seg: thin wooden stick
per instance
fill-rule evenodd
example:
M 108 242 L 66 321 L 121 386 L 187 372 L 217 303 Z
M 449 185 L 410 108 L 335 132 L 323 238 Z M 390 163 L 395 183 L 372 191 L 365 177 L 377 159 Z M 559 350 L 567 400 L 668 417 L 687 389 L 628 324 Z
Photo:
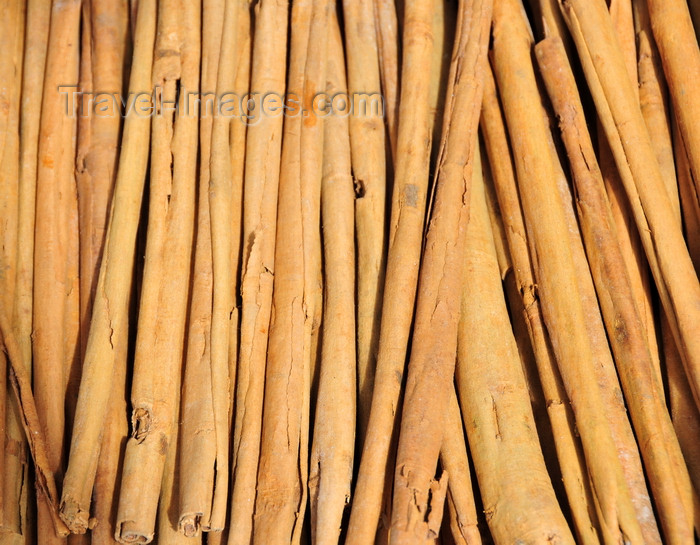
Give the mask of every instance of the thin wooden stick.
M 209 184 L 209 202 L 211 218 L 211 232 L 213 267 L 213 298 L 211 332 L 211 379 L 216 448 L 213 497 L 209 520 L 205 519 L 204 526 L 211 531 L 219 531 L 223 529 L 226 520 L 229 473 L 229 409 L 231 401 L 229 397 L 230 388 L 229 363 L 230 322 L 233 318 L 235 275 L 236 269 L 232 269 L 233 229 L 233 185 L 229 138 L 231 117 L 217 116 L 213 121 L 211 152 L 211 172 Z M 217 95 L 221 96 L 233 88 L 236 70 L 236 55 L 238 6 L 236 0 L 228 0 L 224 14 L 224 24 L 217 83 Z
M 44 84 L 38 154 L 34 264 L 33 347 L 34 364 L 33 383 L 39 417 L 47 433 L 47 444 L 51 471 L 59 478 L 63 473 L 64 433 L 67 403 L 66 390 L 68 386 L 70 370 L 78 353 L 77 322 L 75 313 L 78 309 L 77 232 L 78 207 L 74 173 L 76 119 L 74 105 L 71 100 L 62 100 L 60 86 L 69 86 L 69 94 L 78 83 L 80 11 L 80 2 L 76 0 L 62 0 L 53 2 Z M 40 544 L 61 543 L 52 532 L 51 508 L 44 497 L 38 495 L 37 536 Z
M 6 83 L 0 91 L 0 102 L 4 105 L 0 114 L 0 130 L 4 133 L 0 137 L 0 215 L 3 219 L 0 228 L 0 281 L 1 301 L 5 308 L 13 309 L 16 296 L 18 269 L 18 244 L 20 191 L 18 181 L 20 165 L 20 124 L 23 59 L 26 8 L 22 3 L 6 5 L 3 16 L 0 42 L 7 53 L 0 61 L 0 78 Z M 22 505 L 17 486 L 26 476 L 19 457 L 22 446 L 21 431 L 16 420 L 7 382 L 7 363 L 5 355 L 0 353 L 0 473 L 3 477 L 0 487 L 0 532 L 10 532 L 21 537 L 21 522 L 27 504 Z M 15 474 L 5 472 L 14 470 Z
M 37 407 L 31 389 L 31 381 L 28 370 L 28 366 L 24 363 L 20 346 L 13 334 L 9 320 L 4 311 L 0 308 L 0 339 L 3 351 L 7 355 L 10 365 L 9 380 L 13 389 L 25 435 L 34 461 L 35 473 L 37 488 L 37 496 L 42 498 L 46 502 L 53 528 L 43 535 L 43 539 L 51 539 L 53 535 L 63 537 L 69 535 L 69 530 L 58 515 L 58 500 L 55 481 L 50 465 L 47 440 L 39 419 Z
M 548 140 L 547 129 L 541 112 L 523 109 L 524 104 L 537 104 L 540 100 L 530 56 L 529 34 L 516 1 L 504 1 L 494 5 L 494 66 L 511 139 L 531 251 L 537 263 L 538 292 L 560 371 L 577 420 L 587 424 L 578 426 L 595 495 L 601 528 L 607 542 L 616 542 L 623 533 L 633 543 L 642 543 L 642 537 L 615 447 L 610 426 L 601 404 L 602 395 L 594 374 L 594 353 L 587 331 L 584 309 L 580 299 L 574 259 L 568 244 L 561 242 L 569 239 L 568 228 L 561 200 L 555 185 L 555 172 Z
M 317 317 L 316 306 L 319 302 L 320 290 L 318 275 L 320 271 L 319 236 L 320 190 L 323 141 L 322 120 L 311 111 L 305 116 L 300 110 L 296 116 L 285 119 L 280 185 L 275 263 L 275 283 L 266 375 L 264 415 L 255 514 L 254 541 L 262 543 L 289 541 L 296 544 L 300 541 L 307 490 L 310 385 L 313 358 L 313 332 Z M 311 100 L 325 80 L 325 55 L 326 31 L 329 7 L 325 0 L 295 3 L 292 8 L 292 24 L 288 92 L 299 98 L 304 109 L 311 107 Z
M 617 455 L 644 538 L 646 543 L 659 543 L 661 539 L 653 511 L 651 500 L 643 470 L 640 453 L 625 406 L 619 379 L 607 337 L 602 315 L 599 307 L 595 288 L 574 209 L 574 196 L 554 145 L 551 131 L 547 131 L 547 140 L 554 169 L 556 186 L 560 196 L 568 233 L 568 243 L 573 258 L 579 292 L 585 316 L 586 330 L 590 342 L 595 363 L 594 369 L 606 415 L 617 451 Z M 550 119 L 547 114 L 545 120 L 549 123 Z
M 536 285 L 527 243 L 527 236 L 516 184 L 512 160 L 506 161 L 502 158 L 511 156 L 492 72 L 490 67 L 486 73 L 481 125 L 493 175 L 493 181 L 503 220 L 515 277 L 530 337 L 555 441 L 557 457 L 574 523 L 577 538 L 584 543 L 598 543 L 597 529 L 598 523 L 592 499 L 592 491 L 587 474 L 580 441 L 575 430 L 574 417 L 555 359 L 552 347 L 546 331 L 539 300 L 536 295 Z
M 405 44 L 399 117 L 400 123 L 396 156 L 396 171 L 393 202 L 398 204 L 391 214 L 386 276 L 376 373 L 370 414 L 346 539 L 347 545 L 362 545 L 374 543 L 386 482 L 393 474 L 389 453 L 397 428 L 397 414 L 399 405 L 418 274 L 425 209 L 430 149 L 429 83 L 424 75 L 430 66 L 432 43 L 432 0 L 407 4 L 404 22 Z
M 352 168 L 356 186 L 355 221 L 357 236 L 357 294 L 358 400 L 358 445 L 361 450 L 370 411 L 378 345 L 386 254 L 386 140 L 382 116 L 371 110 L 374 100 L 381 90 L 378 43 L 371 0 L 352 1 L 346 0 L 343 4 L 346 55 L 347 53 L 348 88 L 353 97 L 361 93 L 368 94 L 370 98 L 365 111 L 354 111 L 350 118 L 350 131 L 352 158 Z
M 625 260 L 636 303 L 640 310 L 651 355 L 660 378 L 660 364 L 651 288 L 650 273 L 638 230 L 634 223 L 633 214 L 618 172 L 611 149 L 602 126 L 598 121 L 598 148 L 600 159 L 600 165 L 617 230 L 620 247 Z M 637 56 L 631 6 L 630 0 L 616 0 L 610 4 L 609 9 L 615 32 L 623 54 L 626 70 L 635 91 L 636 99 L 640 99 L 638 84 Z
M 34 228 L 38 140 L 41 109 L 37 107 L 42 101 L 44 71 L 49 29 L 51 2 L 47 0 L 32 1 L 26 2 L 26 20 L 31 22 L 26 29 L 22 75 L 20 122 L 20 165 L 18 189 L 18 216 L 17 239 L 23 241 L 17 248 L 15 299 L 12 306 L 12 327 L 21 349 L 23 360 L 30 374 L 32 363 L 32 350 L 31 346 L 34 260 Z M 1 524 L 12 532 L 24 535 L 25 539 L 31 539 L 28 506 L 29 478 L 25 439 L 19 407 L 12 400 L 7 407 L 6 422 L 7 446 L 14 446 L 3 467 L 5 509 Z M 16 505 L 14 509 L 8 509 L 8 505 Z
M 562 543 L 575 543 L 556 499 L 538 441 L 528 393 L 503 297 L 498 264 L 486 205 L 483 180 L 475 167 L 471 196 L 471 215 L 468 228 L 457 365 L 457 386 L 471 451 L 488 524 L 495 543 L 536 542 L 551 540 Z M 528 475 L 526 480 L 510 477 L 523 472 Z M 499 11 L 495 3 L 494 14 Z
M 265 370 L 272 299 L 280 157 L 282 129 L 282 116 L 264 116 L 255 124 L 250 126 L 247 135 L 243 203 L 243 246 L 241 286 L 242 308 L 234 425 L 232 490 L 230 524 L 236 531 L 229 534 L 229 545 L 248 545 L 251 539 L 262 426 Z M 259 5 L 255 25 L 250 87 L 252 92 L 268 92 L 284 95 L 287 51 L 287 29 L 288 7 L 286 0 L 273 1 L 263 0 Z
M 700 182 L 700 94 L 697 87 L 700 80 L 700 51 L 690 15 L 688 3 L 678 0 L 660 1 L 656 0 L 648 0 L 647 4 L 653 32 L 659 51 L 670 92 L 675 113 L 686 149 L 694 183 L 697 193 Z
M 453 538 L 456 544 L 481 545 L 481 536 L 477 527 L 477 516 L 464 432 L 461 413 L 456 393 L 453 388 L 449 396 L 446 418 L 445 431 L 440 453 L 440 459 L 446 472 L 449 476 L 448 482 L 447 499 L 450 506 L 450 526 Z
M 182 428 L 179 437 L 179 512 L 179 528 L 188 538 L 199 535 L 202 524 L 208 522 L 211 510 L 217 442 L 212 399 L 212 374 L 210 344 L 213 287 L 211 227 L 210 222 L 209 189 L 213 117 L 218 115 L 215 95 L 224 20 L 225 0 L 214 0 L 203 3 L 203 26 L 209 30 L 202 35 L 202 55 L 201 86 L 203 99 L 200 105 L 200 161 L 196 241 L 187 348 L 181 404 Z
M 163 0 L 158 9 L 158 36 L 154 53 L 152 82 L 154 86 L 162 90 L 162 99 L 156 104 L 152 122 L 150 202 L 145 264 L 131 393 L 132 407 L 132 432 L 126 447 L 117 518 L 117 539 L 124 543 L 148 543 L 153 539 L 157 508 L 165 462 L 172 436 L 172 426 L 178 410 L 179 391 L 193 240 L 197 142 L 197 116 L 188 115 L 181 103 L 176 117 L 173 111 L 179 83 L 181 89 L 196 93 L 199 88 L 200 42 L 200 11 L 196 2 L 188 0 Z M 180 93 L 180 103 L 186 101 L 186 93 Z
M 407 543 L 420 537 L 427 539 L 436 531 L 432 517 L 422 520 L 421 514 L 433 509 L 431 495 L 436 464 L 443 439 L 444 421 L 448 398 L 430 394 L 447 390 L 453 381 L 459 317 L 459 300 L 453 296 L 461 286 L 464 263 L 464 243 L 469 214 L 469 202 L 471 175 L 475 160 L 479 114 L 490 24 L 492 3 L 487 1 L 465 1 L 460 4 L 456 36 L 444 117 L 444 130 L 440 153 L 436 194 L 431 213 L 419 282 L 419 291 L 404 408 L 402 416 L 395 472 L 391 544 Z
M 680 229 L 674 220 L 672 207 L 664 186 L 660 170 L 639 108 L 634 102 L 634 91 L 625 71 L 619 47 L 616 42 L 609 15 L 600 2 L 595 2 L 591 8 L 583 10 L 578 0 L 562 0 L 566 18 L 575 40 L 588 82 L 614 154 L 626 192 L 631 203 L 635 218 L 663 305 L 670 323 L 695 395 L 696 403 L 700 402 L 700 287 Z
M 323 344 L 310 466 L 309 485 L 312 542 L 320 545 L 338 543 L 344 512 L 350 501 L 355 440 L 356 388 L 355 327 L 355 279 L 354 194 L 351 166 L 348 118 L 330 114 L 324 121 L 324 171 L 321 197 L 324 240 L 325 295 Z M 342 43 L 337 18 L 331 11 L 327 67 L 327 96 L 347 92 Z
M 384 105 L 391 155 L 395 164 L 397 156 L 399 116 L 400 72 L 400 32 L 394 0 L 373 0 L 375 27 L 377 38 L 380 72 Z
M 618 369 L 647 468 L 647 472 L 667 539 L 671 542 L 682 543 L 692 540 L 692 499 L 691 486 L 680 449 L 665 406 L 659 394 L 662 388 L 658 383 L 654 365 L 626 271 L 626 266 L 617 240 L 615 228 L 591 141 L 588 135 L 582 106 L 576 90 L 576 84 L 561 43 L 552 39 L 547 39 L 536 46 L 537 57 L 551 100 L 559 118 L 577 189 L 577 203 L 589 260 Z M 663 440 L 654 440 L 660 434 Z
M 71 443 L 68 469 L 64 480 L 61 507 L 62 516 L 72 529 L 84 529 L 88 526 L 89 509 L 105 415 L 108 407 L 115 367 L 119 366 L 127 336 L 129 295 L 131 288 L 137 229 L 139 218 L 148 157 L 148 141 L 150 133 L 150 120 L 142 113 L 133 110 L 125 122 L 117 178 L 103 257 L 101 265 L 96 298 L 92 310 L 93 316 L 86 351 Z M 155 1 L 146 0 L 139 4 L 135 38 L 134 54 L 129 89 L 136 94 L 150 87 L 153 45 L 155 37 Z M 135 100 L 131 106 L 138 109 Z

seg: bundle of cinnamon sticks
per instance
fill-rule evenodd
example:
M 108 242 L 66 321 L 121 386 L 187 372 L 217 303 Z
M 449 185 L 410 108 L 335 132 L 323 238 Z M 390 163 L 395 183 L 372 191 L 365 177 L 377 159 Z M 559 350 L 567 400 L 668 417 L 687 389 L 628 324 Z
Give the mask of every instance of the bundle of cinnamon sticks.
M 700 2 L 681 0 L 11 0 L 0 7 L 0 423 L 0 545 L 124 544 L 313 545 L 693 544 L 700 538 L 700 53 Z

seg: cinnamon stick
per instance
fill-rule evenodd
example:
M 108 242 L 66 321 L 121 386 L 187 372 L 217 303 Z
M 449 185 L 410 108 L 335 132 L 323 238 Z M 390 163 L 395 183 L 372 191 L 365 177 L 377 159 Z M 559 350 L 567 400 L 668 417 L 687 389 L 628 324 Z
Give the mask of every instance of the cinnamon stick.
M 363 111 L 356 111 L 349 117 L 353 174 L 356 186 L 355 221 L 357 236 L 357 304 L 358 446 L 361 448 L 367 426 L 371 404 L 379 336 L 384 277 L 386 264 L 386 205 L 387 183 L 386 152 L 387 139 L 385 135 L 383 115 L 387 112 L 375 112 L 371 110 L 374 101 L 382 88 L 381 82 L 378 37 L 373 14 L 374 7 L 372 0 L 344 1 L 343 9 L 348 80 L 348 89 L 353 97 L 365 94 L 371 96 Z M 381 106 L 384 111 L 388 105 L 383 101 Z
M 156 104 L 152 121 L 150 199 L 144 275 L 140 304 L 134 368 L 131 388 L 132 432 L 126 446 L 117 517 L 117 540 L 123 543 L 149 543 L 153 538 L 165 461 L 172 438 L 172 429 L 178 409 L 181 370 L 193 240 L 196 167 L 197 118 L 186 113 L 181 103 L 177 115 L 168 105 L 175 104 L 178 87 L 195 93 L 199 88 L 200 44 L 200 10 L 196 2 L 166 0 L 159 5 L 157 39 L 154 53 L 152 83 L 163 92 L 161 102 Z M 182 103 L 188 98 L 183 91 L 178 98 Z
M 530 58 L 529 34 L 522 20 L 522 14 L 516 2 L 499 2 L 494 8 L 494 67 L 512 145 L 531 254 L 535 256 L 538 292 L 559 369 L 577 421 L 587 423 L 578 427 L 595 496 L 601 529 L 606 541 L 615 542 L 623 534 L 634 543 L 642 541 L 641 531 L 636 518 L 613 439 L 611 428 L 601 404 L 601 391 L 594 374 L 594 352 L 587 330 L 584 309 L 580 298 L 574 258 L 568 244 L 562 242 L 569 238 L 568 227 L 560 195 L 555 185 L 555 172 L 542 113 L 522 106 L 537 104 L 540 99 Z
M 344 512 L 350 501 L 355 442 L 356 372 L 355 343 L 355 279 L 354 194 L 351 167 L 349 121 L 347 117 L 330 115 L 324 119 L 324 170 L 321 195 L 324 254 L 325 288 L 323 341 L 309 478 L 312 541 L 318 545 L 338 543 Z M 347 92 L 341 35 L 336 16 L 331 12 L 329 23 L 326 94 L 330 96 Z
M 683 543 L 692 538 L 692 499 L 691 486 L 680 449 L 665 406 L 659 393 L 661 389 L 645 336 L 639 311 L 636 305 L 617 238 L 614 224 L 591 142 L 587 132 L 582 108 L 573 77 L 560 42 L 547 38 L 536 46 L 537 57 L 553 106 L 559 117 L 560 125 L 572 168 L 577 190 L 577 203 L 589 260 L 618 369 L 647 468 L 647 472 L 667 539 L 671 542 Z M 652 439 L 658 434 L 664 438 L 660 441 Z
M 492 2 L 461 2 L 447 95 L 445 100 L 444 129 L 438 164 L 435 199 L 432 206 L 421 270 L 414 331 L 396 461 L 392 515 L 391 544 L 408 543 L 421 537 L 425 539 L 437 534 L 432 517 L 422 520 L 422 514 L 432 509 L 431 494 L 435 469 L 443 436 L 447 398 L 430 394 L 448 389 L 453 379 L 459 317 L 458 299 L 454 297 L 462 282 L 464 259 L 464 243 L 469 214 L 470 182 L 475 160 L 480 103 L 491 19 Z
M 481 126 L 493 176 L 493 182 L 505 229 L 515 280 L 522 302 L 523 311 L 547 408 L 547 412 L 553 432 L 555 449 L 577 537 L 582 543 L 599 543 L 598 524 L 581 444 L 575 429 L 574 416 L 560 374 L 542 314 L 540 301 L 537 296 L 533 262 L 529 253 L 527 235 L 516 183 L 513 163 L 492 72 L 489 66 L 486 72 L 484 98 L 482 108 Z
M 262 116 L 247 132 L 245 169 L 243 185 L 243 214 L 241 292 L 242 304 L 235 408 L 232 471 L 232 488 L 230 524 L 237 531 L 229 533 L 229 545 L 249 545 L 252 534 L 257 472 L 262 429 L 265 371 L 272 300 L 278 191 L 282 130 L 282 115 Z M 253 40 L 250 90 L 254 93 L 270 92 L 282 96 L 285 92 L 288 5 L 285 0 L 269 1 L 264 0 L 259 4 Z
M 418 275 L 428 176 L 430 146 L 429 83 L 425 77 L 430 65 L 432 42 L 432 0 L 407 4 L 404 21 L 404 42 L 401 96 L 398 116 L 400 120 L 396 157 L 396 171 L 392 202 L 398 205 L 391 210 L 389 240 L 377 363 L 370 415 L 357 480 L 346 540 L 347 545 L 358 545 L 374 543 L 386 481 L 392 474 L 392 464 L 388 460 L 394 434 L 398 428 L 396 414 L 399 407 L 404 369 Z
M 660 170 L 640 110 L 633 99 L 634 93 L 631 83 L 624 72 L 622 57 L 615 39 L 609 15 L 598 2 L 584 12 L 576 0 L 565 0 L 563 4 L 567 21 L 572 31 L 590 88 L 618 166 L 625 190 L 631 203 L 637 225 L 662 303 L 678 345 L 697 403 L 700 396 L 700 337 L 697 330 L 700 325 L 700 288 L 680 228 L 674 221 L 672 207 L 664 186 Z M 609 92 L 614 85 L 615 92 Z
M 467 232 L 456 377 L 461 406 L 487 522 L 495 543 L 534 542 L 552 540 L 563 543 L 575 543 L 559 506 L 546 469 L 537 437 L 529 397 L 505 305 L 496 254 L 486 206 L 483 181 L 475 168 L 470 201 L 470 220 Z M 510 477 L 526 472 L 527 480 Z M 494 4 L 494 15 L 498 9 Z

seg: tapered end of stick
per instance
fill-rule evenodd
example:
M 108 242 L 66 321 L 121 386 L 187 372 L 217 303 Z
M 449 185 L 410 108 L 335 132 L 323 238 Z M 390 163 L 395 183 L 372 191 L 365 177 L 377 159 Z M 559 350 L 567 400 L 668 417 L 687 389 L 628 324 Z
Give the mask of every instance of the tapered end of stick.
M 185 514 L 181 516 L 178 525 L 179 531 L 182 532 L 184 536 L 189 537 L 195 537 L 199 535 L 201 530 L 201 514 Z
M 119 521 L 117 525 L 117 530 L 115 534 L 115 538 L 118 542 L 126 544 L 146 544 L 151 542 L 154 537 L 154 532 L 146 533 L 136 527 L 135 521 Z
M 83 534 L 95 524 L 89 517 L 89 509 L 83 509 L 75 499 L 69 496 L 64 496 L 59 507 L 59 515 L 73 534 Z

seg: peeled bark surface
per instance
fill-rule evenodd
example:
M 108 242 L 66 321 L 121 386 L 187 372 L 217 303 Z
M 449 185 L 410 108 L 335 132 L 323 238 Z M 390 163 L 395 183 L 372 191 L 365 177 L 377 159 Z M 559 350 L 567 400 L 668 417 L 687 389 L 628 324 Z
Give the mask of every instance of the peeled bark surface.
M 375 112 L 371 110 L 382 90 L 380 71 L 380 54 L 372 0 L 353 1 L 349 0 L 343 3 L 345 46 L 347 55 L 348 90 L 353 93 L 370 95 L 364 111 L 354 111 L 349 121 L 352 158 L 352 169 L 357 197 L 355 203 L 355 225 L 357 245 L 357 277 L 358 415 L 358 438 L 361 446 L 367 425 L 371 404 L 379 336 L 381 309 L 386 262 L 386 211 L 387 181 L 386 149 L 387 141 L 384 129 L 383 112 Z M 386 104 L 382 98 L 382 110 L 386 109 Z
M 700 286 L 679 227 L 674 221 L 672 205 L 664 187 L 660 169 L 640 110 L 634 99 L 634 90 L 625 70 L 621 52 L 616 42 L 611 22 L 603 2 L 595 2 L 585 7 L 575 0 L 562 0 L 567 23 L 571 29 L 597 109 L 611 146 L 626 193 L 631 203 L 635 219 L 662 303 L 678 345 L 697 403 L 700 395 L 700 333 Z
M 235 412 L 233 424 L 234 435 L 232 457 L 232 492 L 229 524 L 238 530 L 229 534 L 229 545 L 248 545 L 252 535 L 257 473 L 262 432 L 263 406 L 266 360 L 271 313 L 275 255 L 275 242 L 282 131 L 282 116 L 263 117 L 258 122 L 250 126 L 246 138 L 246 158 L 244 175 L 241 292 L 242 301 Z M 286 1 L 263 1 L 258 6 L 252 50 L 251 80 L 250 87 L 253 92 L 263 90 L 283 94 L 286 88 L 285 76 L 286 72 L 288 5 Z
M 526 385 L 503 297 L 497 258 L 486 206 L 483 182 L 476 173 L 472 184 L 470 214 L 466 246 L 460 321 L 456 378 L 462 411 L 488 525 L 496 544 L 557 542 L 574 544 L 574 539 L 558 504 L 546 469 L 537 436 Z M 528 475 L 527 480 L 502 480 L 495 475 L 524 473 Z
M 350 501 L 355 443 L 356 387 L 357 380 L 355 338 L 354 195 L 351 168 L 349 129 L 347 117 L 329 116 L 324 122 L 323 184 L 321 190 L 322 221 L 324 237 L 324 256 L 325 288 L 323 340 L 309 476 L 309 489 L 312 532 L 312 541 L 317 544 L 338 544 L 343 516 Z M 337 18 L 331 13 L 329 24 L 327 71 L 327 93 L 331 96 L 346 89 L 342 44 Z
M 469 220 L 469 194 L 475 158 L 478 154 L 477 133 L 481 98 L 492 7 L 492 2 L 461 2 L 452 66 L 450 70 L 449 89 L 445 103 L 445 122 L 438 163 L 435 199 L 432 205 L 421 269 L 414 330 L 397 452 L 392 511 L 391 544 L 410 543 L 437 537 L 442 510 L 437 508 L 445 498 L 444 479 L 433 480 L 442 441 L 448 398 L 434 394 L 450 388 L 453 379 L 459 317 L 459 301 L 453 294 L 459 291 L 463 276 L 465 231 Z
M 424 73 L 430 69 L 432 46 L 432 0 L 423 0 L 408 5 L 404 20 L 405 46 L 403 53 L 402 82 L 399 116 L 402 122 L 398 129 L 395 175 L 392 201 L 396 206 L 391 212 L 388 255 L 383 299 L 377 364 L 370 416 L 361 459 L 346 541 L 350 545 L 370 544 L 374 542 L 387 480 L 391 478 L 393 464 L 388 459 L 395 431 L 399 406 L 418 275 L 428 179 L 430 144 L 429 85 Z
M 569 238 L 567 221 L 555 181 L 555 172 L 548 140 L 548 134 L 541 111 L 532 110 L 531 105 L 540 101 L 530 57 L 530 38 L 521 18 L 521 12 L 515 2 L 500 2 L 494 12 L 494 67 L 512 145 L 531 254 L 536 263 L 535 272 L 545 320 L 557 361 L 577 422 L 586 424 L 577 426 L 582 442 L 589 474 L 592 481 L 604 540 L 615 543 L 623 535 L 633 543 L 639 543 L 643 540 L 617 454 L 610 424 L 602 407 L 602 395 L 594 370 L 594 348 L 588 335 L 584 309 L 577 283 L 575 262 L 569 245 L 561 242 Z M 516 69 L 526 77 L 513 78 Z
M 126 447 L 117 517 L 116 538 L 123 543 L 149 543 L 153 538 L 165 461 L 172 438 L 178 405 L 193 240 L 196 166 L 197 118 L 164 110 L 152 119 L 150 200 L 145 261 L 131 393 L 132 415 L 132 431 Z M 163 104 L 175 103 L 178 84 L 195 92 L 198 88 L 200 58 L 199 7 L 194 3 L 184 0 L 172 3 L 164 2 L 159 6 L 158 31 L 153 64 L 153 84 L 163 88 Z
M 109 407 L 115 368 L 125 364 L 124 348 L 127 342 L 129 297 L 132 286 L 133 270 L 136 253 L 136 238 L 148 159 L 148 143 L 150 135 L 150 118 L 134 113 L 125 120 L 118 168 L 108 229 L 100 267 L 96 298 L 94 302 L 75 414 L 75 423 L 70 446 L 68 466 L 63 484 L 61 503 L 62 516 L 71 527 L 84 532 L 88 525 L 91 498 L 98 462 L 104 419 Z M 152 56 L 156 27 L 156 1 L 146 0 L 139 4 L 134 41 L 134 61 L 131 68 L 129 89 L 136 92 L 149 87 L 151 82 Z
M 667 539 L 671 542 L 682 543 L 692 539 L 692 490 L 681 452 L 667 410 L 659 393 L 663 387 L 658 382 L 654 364 L 626 271 L 625 263 L 616 235 L 615 225 L 604 191 L 604 183 L 596 162 L 592 143 L 586 129 L 581 104 L 561 41 L 548 39 L 536 45 L 536 54 L 546 85 L 559 119 L 577 190 L 577 204 L 588 256 L 620 376 L 644 459 Z M 654 439 L 659 436 L 664 437 L 660 442 Z

